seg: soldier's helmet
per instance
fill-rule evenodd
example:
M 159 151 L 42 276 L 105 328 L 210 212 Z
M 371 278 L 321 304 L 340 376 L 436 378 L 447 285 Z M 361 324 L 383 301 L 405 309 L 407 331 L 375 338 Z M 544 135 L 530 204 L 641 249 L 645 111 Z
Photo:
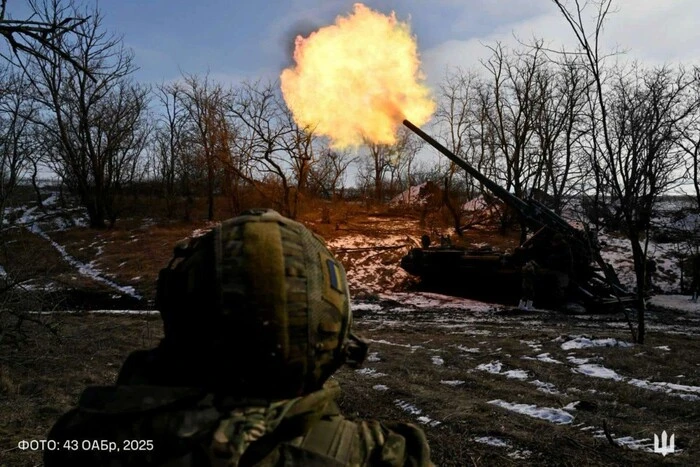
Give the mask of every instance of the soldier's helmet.
M 344 363 L 360 365 L 366 353 L 366 344 L 351 333 L 352 317 L 346 274 L 342 265 L 330 252 L 322 239 L 299 223 L 284 217 L 272 210 L 249 210 L 221 223 L 203 235 L 186 241 L 176 246 L 173 259 L 159 274 L 156 305 L 162 315 L 165 336 L 161 345 L 183 360 L 183 371 L 191 371 L 194 363 L 198 383 L 238 396 L 274 399 L 295 397 L 318 389 Z

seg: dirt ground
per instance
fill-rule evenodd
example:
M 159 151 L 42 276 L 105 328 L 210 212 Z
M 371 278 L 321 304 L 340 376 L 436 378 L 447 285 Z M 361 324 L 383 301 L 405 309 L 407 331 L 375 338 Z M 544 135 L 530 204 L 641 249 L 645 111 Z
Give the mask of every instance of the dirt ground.
M 700 449 L 700 408 L 697 400 L 683 400 L 679 395 L 643 389 L 626 381 L 593 377 L 573 371 L 581 368 L 570 362 L 574 359 L 584 359 L 640 380 L 680 382 L 697 387 L 700 382 L 699 333 L 698 320 L 681 332 L 675 326 L 679 317 L 672 313 L 651 313 L 649 319 L 655 329 L 644 346 L 588 348 L 564 351 L 561 344 L 576 336 L 630 340 L 623 329 L 624 316 L 568 317 L 550 313 L 475 312 L 439 309 L 408 309 L 383 302 L 380 308 L 364 314 L 358 321 L 358 331 L 372 342 L 372 361 L 366 364 L 369 370 L 341 373 L 338 377 L 345 388 L 343 407 L 363 417 L 378 416 L 395 417 L 422 422 L 430 440 L 437 465 L 690 465 Z M 512 412 L 489 403 L 496 400 L 559 409 L 576 402 L 577 409 L 568 411 L 574 418 L 569 424 L 558 424 Z M 675 433 L 677 453 L 668 457 L 623 446 L 628 437 L 653 443 L 653 435 L 663 430 Z M 479 367 L 493 368 L 495 363 L 503 366 L 499 372 L 479 371 Z M 483 438 L 495 438 L 502 446 L 485 443 Z M 369 393 L 374 404 L 366 404 Z
M 389 302 L 372 304 L 372 311 L 357 311 L 357 332 L 370 342 L 370 357 L 361 370 L 343 369 L 335 375 L 343 389 L 340 405 L 349 417 L 401 420 L 421 425 L 428 435 L 435 465 L 691 465 L 700 449 L 700 410 L 698 402 L 685 400 L 674 394 L 647 390 L 619 381 L 596 378 L 573 372 L 567 360 L 573 353 L 562 349 L 561 341 L 572 336 L 625 337 L 620 316 L 573 320 L 552 314 L 521 315 L 508 312 L 471 312 L 463 310 L 408 309 Z M 121 363 L 131 350 L 154 347 L 162 335 L 158 316 L 121 316 L 93 314 L 52 315 L 58 338 L 34 324 L 26 326 L 27 340 L 20 351 L 4 348 L 0 358 L 0 466 L 41 465 L 41 453 L 17 450 L 18 440 L 43 439 L 56 418 L 75 404 L 82 389 L 89 385 L 107 385 L 113 383 Z M 667 381 L 699 386 L 700 327 L 696 321 L 689 329 L 690 335 L 677 333 L 677 316 L 660 313 L 650 319 L 658 326 L 644 346 L 594 348 L 575 350 L 575 357 L 600 362 L 620 373 L 651 381 Z M 579 400 L 579 409 L 569 411 L 575 420 L 563 425 L 510 412 L 488 402 L 498 400 L 559 409 Z M 675 434 L 677 454 L 665 456 L 623 446 L 626 437 L 648 440 L 663 430 Z M 510 379 L 505 371 L 494 373 L 475 369 L 499 361 L 505 369 L 525 370 L 527 379 Z M 547 382 L 553 393 L 539 392 L 534 380 Z M 546 353 L 555 363 L 533 358 Z M 504 446 L 484 443 L 493 437 Z M 603 433 L 611 434 L 611 443 Z
M 395 285 L 411 282 L 397 267 L 397 261 L 424 231 L 431 228 L 409 213 L 363 212 L 360 205 L 333 212 L 331 223 L 321 222 L 320 210 L 303 220 L 326 239 L 347 267 L 354 298 L 357 333 L 370 341 L 370 355 L 362 370 L 343 369 L 336 374 L 343 390 L 339 404 L 349 417 L 401 420 L 418 424 L 426 431 L 436 466 L 495 465 L 692 465 L 700 456 L 700 350 L 700 314 L 658 310 L 648 312 L 648 338 L 644 346 L 624 344 L 631 340 L 624 315 L 567 316 L 548 312 L 519 313 L 502 307 L 444 301 L 430 295 L 403 292 Z M 17 449 L 19 440 L 42 439 L 60 414 L 73 407 L 85 386 L 112 384 L 124 359 L 133 350 L 155 347 L 163 333 L 158 315 L 112 315 L 93 313 L 45 315 L 52 331 L 37 323 L 24 322 L 19 340 L 4 339 L 0 345 L 0 466 L 41 466 L 41 453 Z M 141 308 L 150 308 L 158 269 L 166 263 L 175 241 L 207 223 L 162 225 L 131 219 L 112 230 L 95 233 L 83 228 L 48 233 L 72 256 L 95 267 L 120 284 L 131 285 L 145 298 Z M 62 284 L 96 288 L 107 296 L 111 292 L 70 271 L 47 243 L 33 239 L 32 254 L 53 260 L 42 266 Z M 651 451 L 654 436 L 664 431 L 675 434 L 676 453 L 664 457 Z M 474 242 L 501 238 L 484 230 L 468 238 Z M 585 339 L 610 345 L 572 347 L 566 344 Z M 366 246 L 381 245 L 390 248 L 367 252 Z M 381 292 L 396 292 L 388 299 Z M 513 239 L 500 239 L 506 247 Z

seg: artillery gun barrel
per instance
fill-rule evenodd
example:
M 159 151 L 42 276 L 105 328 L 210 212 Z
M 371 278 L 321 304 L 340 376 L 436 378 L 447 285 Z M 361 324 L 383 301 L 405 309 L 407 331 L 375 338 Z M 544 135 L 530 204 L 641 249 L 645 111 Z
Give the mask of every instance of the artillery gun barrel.
M 476 179 L 497 196 L 513 208 L 522 213 L 527 213 L 531 209 L 528 204 L 516 196 L 512 194 L 482 174 L 462 159 L 458 157 L 407 119 L 404 119 L 403 124 L 436 149 Z
M 518 212 L 530 223 L 535 225 L 537 229 L 546 226 L 574 238 L 578 241 L 583 241 L 580 237 L 581 232 L 574 228 L 567 222 L 544 205 L 532 199 L 526 201 L 511 193 L 487 177 L 450 151 L 408 120 L 403 120 L 403 124 L 460 167 L 480 182 L 496 196 Z
M 485 176 L 465 161 L 454 154 L 411 122 L 405 118 L 404 125 L 477 180 L 505 203 L 520 213 L 528 223 L 533 224 L 539 229 L 545 227 L 551 230 L 565 234 L 573 244 L 574 256 L 575 281 L 581 290 L 587 294 L 589 299 L 610 300 L 589 291 L 589 283 L 594 276 L 609 286 L 610 291 L 620 305 L 628 300 L 630 295 L 613 276 L 611 267 L 605 263 L 598 250 L 596 242 L 588 236 L 588 232 L 573 227 L 563 218 L 538 201 L 531 198 L 526 201 L 511 193 Z M 590 265 L 593 259 L 605 273 L 604 277 L 599 276 Z
M 485 176 L 462 159 L 457 156 L 408 120 L 403 120 L 403 124 L 460 167 L 480 182 L 495 195 L 516 211 L 531 225 L 539 229 L 544 226 L 564 234 L 575 242 L 575 246 L 579 251 L 578 257 L 581 267 L 588 269 L 592 255 L 590 242 L 585 238 L 585 233 L 573 227 L 567 222 L 544 205 L 532 199 L 526 201 L 511 193 Z

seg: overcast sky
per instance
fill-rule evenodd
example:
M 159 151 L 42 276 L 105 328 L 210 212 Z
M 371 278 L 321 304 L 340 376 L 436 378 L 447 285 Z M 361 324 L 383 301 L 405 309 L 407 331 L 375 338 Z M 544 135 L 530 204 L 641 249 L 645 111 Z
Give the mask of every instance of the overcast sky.
M 182 71 L 192 74 L 209 73 L 216 79 L 234 83 L 242 78 L 277 77 L 282 69 L 290 64 L 293 39 L 297 34 L 305 35 L 321 26 L 332 23 L 336 16 L 350 13 L 354 2 L 342 0 L 262 0 L 252 1 L 218 0 L 103 0 L 99 3 L 108 28 L 123 35 L 126 45 L 135 51 L 139 71 L 136 76 L 139 81 L 156 82 L 176 79 Z M 541 37 L 553 46 L 572 42 L 572 35 L 553 3 L 546 0 L 375 0 L 364 2 L 367 6 L 387 14 L 394 10 L 399 20 L 408 21 L 418 41 L 425 72 L 431 84 L 438 82 L 448 66 L 478 67 L 478 60 L 487 54 L 483 45 L 497 42 L 514 43 L 513 35 L 523 38 Z M 619 47 L 626 50 L 629 57 L 655 63 L 698 60 L 700 56 L 700 30 L 696 22 L 700 15 L 700 2 L 693 0 L 617 0 L 617 13 L 612 14 L 604 35 L 606 48 Z

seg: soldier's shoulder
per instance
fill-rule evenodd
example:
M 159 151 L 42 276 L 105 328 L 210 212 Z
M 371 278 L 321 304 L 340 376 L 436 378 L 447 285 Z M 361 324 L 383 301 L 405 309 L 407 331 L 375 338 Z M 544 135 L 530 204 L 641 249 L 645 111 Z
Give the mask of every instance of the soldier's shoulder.
M 48 437 L 64 449 L 44 452 L 45 466 L 80 465 L 159 465 L 166 460 L 189 456 L 196 446 L 206 437 L 218 420 L 218 413 L 208 402 L 202 391 L 188 388 L 177 388 L 142 386 L 106 386 L 86 388 L 81 395 L 77 406 L 61 416 L 51 428 Z M 181 430 L 189 430 L 184 436 Z M 106 451 L 104 446 L 112 446 Z
M 430 460 L 430 451 L 426 436 L 422 429 L 412 423 L 386 422 L 375 420 L 350 420 L 340 415 L 334 415 L 319 422 L 292 446 L 307 452 L 312 452 L 325 458 L 333 459 L 341 465 L 376 466 L 374 465 L 428 467 L 433 465 Z
M 378 435 L 383 442 L 375 447 L 375 449 L 381 460 L 389 465 L 396 465 L 418 467 L 428 467 L 433 465 L 430 459 L 430 449 L 425 432 L 418 426 L 412 423 L 389 421 L 364 421 L 360 423 L 362 433 L 371 433 L 372 438 L 376 439 Z

